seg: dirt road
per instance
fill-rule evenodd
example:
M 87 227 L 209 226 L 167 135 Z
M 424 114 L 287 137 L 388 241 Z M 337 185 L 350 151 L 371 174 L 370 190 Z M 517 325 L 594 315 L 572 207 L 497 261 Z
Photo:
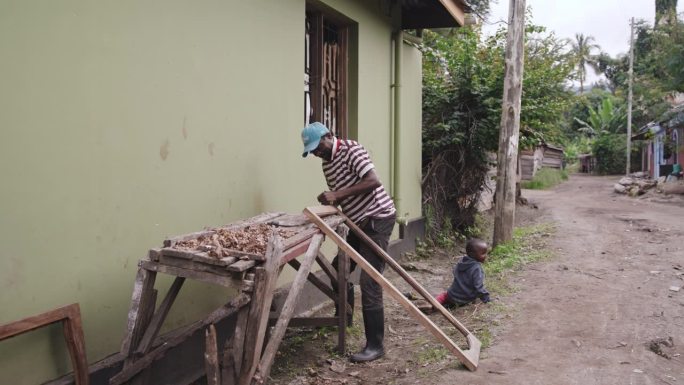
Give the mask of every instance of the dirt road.
M 395 302 L 386 296 L 386 357 L 368 364 L 349 364 L 345 358 L 331 354 L 337 342 L 331 331 L 291 332 L 276 363 L 272 383 L 277 385 L 452 384 L 490 385 L 495 384 L 555 385 L 576 384 L 684 384 L 684 346 L 684 288 L 677 292 L 669 289 L 684 287 L 684 200 L 660 195 L 647 199 L 636 199 L 614 194 L 612 186 L 618 178 L 573 176 L 569 181 L 549 191 L 525 191 L 524 195 L 539 208 L 521 207 L 515 220 L 522 226 L 552 223 L 556 230 L 543 242 L 553 253 L 551 258 L 524 266 L 522 271 L 507 278 L 516 288 L 515 293 L 496 299 L 493 305 L 470 305 L 454 310 L 454 314 L 481 338 L 492 334 L 490 346 L 483 350 L 478 370 L 470 373 Z M 425 260 L 418 260 L 411 274 L 431 292 L 439 292 L 451 283 L 451 269 L 459 255 L 457 250 L 452 253 L 437 253 Z M 352 352 L 364 343 L 361 322 L 357 316 L 348 349 Z M 408 290 L 391 271 L 386 276 L 402 290 Z M 475 318 L 485 312 L 492 312 L 483 319 L 491 328 Z
M 446 371 L 430 383 L 490 384 L 684 384 L 684 290 L 671 292 L 670 287 L 684 287 L 684 207 L 680 204 L 665 204 L 614 195 L 611 190 L 616 178 L 573 176 L 569 181 L 550 191 L 526 191 L 524 195 L 538 205 L 544 220 L 555 222 L 557 231 L 551 242 L 556 255 L 552 260 L 531 265 L 518 275 L 518 293 L 502 300 L 516 305 L 516 313 L 498 334 L 494 343 L 486 352 L 478 372 Z

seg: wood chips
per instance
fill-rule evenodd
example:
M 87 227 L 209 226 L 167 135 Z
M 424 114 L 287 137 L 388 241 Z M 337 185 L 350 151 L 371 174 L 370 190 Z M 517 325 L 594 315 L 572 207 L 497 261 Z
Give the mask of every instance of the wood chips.
M 173 247 L 180 250 L 206 252 L 211 256 L 221 258 L 229 256 L 233 254 L 237 251 L 251 254 L 264 255 L 270 235 L 275 231 L 281 238 L 285 239 L 297 234 L 294 230 L 283 229 L 262 223 L 260 224 L 250 225 L 240 229 L 230 230 L 217 228 L 213 234 L 192 239 L 178 242 Z

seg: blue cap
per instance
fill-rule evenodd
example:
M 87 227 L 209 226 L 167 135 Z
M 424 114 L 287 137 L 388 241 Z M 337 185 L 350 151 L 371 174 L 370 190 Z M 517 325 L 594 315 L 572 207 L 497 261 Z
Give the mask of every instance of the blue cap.
M 302 129 L 301 136 L 304 147 L 303 157 L 306 157 L 309 153 L 317 148 L 320 142 L 321 137 L 329 133 L 329 129 L 319 122 L 315 122 L 308 125 Z

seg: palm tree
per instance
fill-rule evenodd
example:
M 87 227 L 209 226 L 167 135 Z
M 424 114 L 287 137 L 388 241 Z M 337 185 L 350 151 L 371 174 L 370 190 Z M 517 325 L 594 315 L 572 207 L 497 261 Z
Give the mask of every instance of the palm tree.
M 598 63 L 595 56 L 592 52 L 594 49 L 598 49 L 601 47 L 594 43 L 595 40 L 593 36 L 586 36 L 583 34 L 579 33 L 575 35 L 575 41 L 571 41 L 572 53 L 576 62 L 578 78 L 580 82 L 580 94 L 582 94 L 584 90 L 583 86 L 586 78 L 586 68 L 588 64 L 594 71 L 598 71 Z

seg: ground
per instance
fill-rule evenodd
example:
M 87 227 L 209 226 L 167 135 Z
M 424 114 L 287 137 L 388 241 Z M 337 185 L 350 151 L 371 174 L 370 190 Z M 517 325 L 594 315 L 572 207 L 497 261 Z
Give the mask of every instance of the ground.
M 684 300 L 684 270 L 684 200 L 651 195 L 636 199 L 612 193 L 612 187 L 618 177 L 574 176 L 550 191 L 523 191 L 531 204 L 517 210 L 517 224 L 526 235 L 522 246 L 538 260 L 525 264 L 518 272 L 504 271 L 486 282 L 492 286 L 495 299 L 492 303 L 471 305 L 453 310 L 453 314 L 482 340 L 484 347 L 477 372 L 469 372 L 427 332 L 413 320 L 390 297 L 386 296 L 386 358 L 367 364 L 352 364 L 334 353 L 335 329 L 292 330 L 282 346 L 272 374 L 272 384 L 678 384 L 684 383 Z M 416 268 L 410 273 L 431 292 L 441 291 L 451 282 L 450 270 L 460 250 L 437 252 L 429 258 L 401 261 Z M 362 326 L 358 316 L 350 332 L 348 351 L 353 351 L 363 344 Z M 386 272 L 386 276 L 403 290 L 409 291 L 396 274 Z M 439 315 L 431 315 L 442 326 Z

